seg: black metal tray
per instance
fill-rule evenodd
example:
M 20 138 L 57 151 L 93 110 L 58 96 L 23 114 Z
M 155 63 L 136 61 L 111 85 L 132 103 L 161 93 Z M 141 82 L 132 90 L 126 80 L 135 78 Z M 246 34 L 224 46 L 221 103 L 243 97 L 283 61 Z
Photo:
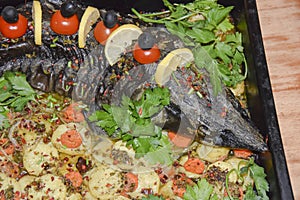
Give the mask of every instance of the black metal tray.
M 270 199 L 277 199 L 290 200 L 294 199 L 286 162 L 285 156 L 280 133 L 277 118 L 273 97 L 263 44 L 256 4 L 256 0 L 219 0 L 219 3 L 227 6 L 231 5 L 235 7 L 231 14 L 235 21 L 237 28 L 243 35 L 243 41 L 245 49 L 246 58 L 248 63 L 249 71 L 246 83 L 247 96 L 251 117 L 255 124 L 261 131 L 264 137 L 268 138 L 268 146 L 270 151 L 259 155 L 259 163 L 264 166 L 270 186 L 270 190 L 269 195 Z M 129 12 L 132 7 L 142 11 L 157 11 L 163 8 L 163 4 L 161 0 L 109 0 L 83 0 L 84 3 L 100 8 L 112 9 L 125 13 Z M 17 5 L 24 2 L 24 0 L 0 0 L 0 10 L 7 5 Z M 171 0 L 171 2 L 184 3 L 190 2 L 192 0 Z

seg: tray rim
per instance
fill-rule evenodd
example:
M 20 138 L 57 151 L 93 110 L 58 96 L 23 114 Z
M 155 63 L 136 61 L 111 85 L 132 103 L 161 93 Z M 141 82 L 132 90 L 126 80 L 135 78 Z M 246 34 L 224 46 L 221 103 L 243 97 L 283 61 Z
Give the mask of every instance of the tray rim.
M 257 86 L 260 94 L 263 94 L 261 99 L 263 103 L 263 108 L 264 118 L 267 122 L 266 124 L 268 132 L 268 145 L 272 154 L 272 161 L 274 169 L 277 179 L 279 187 L 280 199 L 294 199 L 293 192 L 292 188 L 285 155 L 279 126 L 278 121 L 272 89 L 266 58 L 265 53 L 258 12 L 257 7 L 256 0 L 244 0 L 245 5 L 247 25 L 248 30 L 249 34 L 249 38 L 251 42 L 252 55 L 254 63 L 256 70 L 256 74 Z M 264 76 L 260 75 L 263 74 Z
M 251 56 L 255 67 L 255 76 L 257 85 L 256 85 L 261 98 L 260 99 L 262 102 L 263 118 L 266 122 L 266 126 L 268 137 L 268 144 L 270 151 L 272 154 L 272 162 L 277 183 L 278 187 L 274 187 L 279 189 L 280 197 L 275 197 L 281 199 L 294 199 L 293 192 L 292 188 L 285 155 L 279 126 L 278 121 L 272 89 L 265 53 L 262 36 L 261 29 L 257 7 L 256 0 L 240 0 L 236 3 L 243 3 L 245 7 L 245 15 L 247 23 L 247 27 L 249 36 L 251 52 Z M 24 2 L 24 0 L 0 0 L 0 9 L 5 5 L 10 5 L 12 4 L 17 5 Z M 186 2 L 190 0 L 173 0 L 179 2 Z M 230 2 L 234 2 L 234 0 L 230 0 L 225 2 L 230 5 Z M 93 2 L 90 0 L 86 0 L 86 2 Z M 127 2 L 127 0 L 122 0 L 122 2 Z

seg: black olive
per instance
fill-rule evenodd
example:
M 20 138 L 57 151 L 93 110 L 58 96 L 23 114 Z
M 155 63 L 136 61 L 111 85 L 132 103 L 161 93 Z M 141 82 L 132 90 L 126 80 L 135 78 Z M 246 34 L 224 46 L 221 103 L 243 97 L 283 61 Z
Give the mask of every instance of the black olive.
M 118 19 L 117 15 L 114 11 L 110 10 L 111 11 L 107 11 L 104 16 L 103 19 L 104 25 L 108 28 L 113 28 L 117 23 Z
M 68 18 L 74 15 L 77 11 L 77 5 L 75 4 L 71 1 L 68 1 L 66 2 L 61 5 L 61 9 L 60 10 L 63 17 Z
M 138 45 L 139 45 L 141 49 L 145 50 L 149 50 L 150 49 L 154 46 L 155 42 L 155 39 L 152 34 L 148 32 L 145 32 L 141 34 L 138 39 Z
M 1 15 L 6 22 L 9 23 L 16 23 L 18 20 L 19 19 L 17 9 L 15 7 L 11 6 L 7 6 L 2 10 Z

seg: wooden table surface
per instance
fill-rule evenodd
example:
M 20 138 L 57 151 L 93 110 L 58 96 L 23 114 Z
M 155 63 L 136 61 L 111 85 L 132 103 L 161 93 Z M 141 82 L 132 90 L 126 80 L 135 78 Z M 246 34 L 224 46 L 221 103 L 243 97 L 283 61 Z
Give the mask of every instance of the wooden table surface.
M 278 119 L 286 157 L 295 199 L 300 199 L 300 115 L 300 33 L 300 0 L 257 0 L 257 5 L 262 33 L 265 50 L 271 81 Z

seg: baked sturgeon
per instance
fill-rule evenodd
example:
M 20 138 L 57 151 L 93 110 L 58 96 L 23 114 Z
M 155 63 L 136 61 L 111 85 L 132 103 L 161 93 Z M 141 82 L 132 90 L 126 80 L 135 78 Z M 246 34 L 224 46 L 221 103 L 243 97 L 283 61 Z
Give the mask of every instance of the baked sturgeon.
M 61 37 L 49 30 L 49 18 L 54 8 L 58 9 L 61 1 L 42 1 L 43 13 L 49 13 L 44 16 L 43 23 L 43 46 L 34 45 L 33 31 L 29 29 L 23 40 L 12 42 L 2 39 L 0 49 L 0 76 L 6 71 L 20 71 L 26 74 L 28 80 L 32 87 L 45 92 L 57 92 L 62 95 L 68 96 L 78 101 L 82 101 L 90 106 L 91 110 L 100 109 L 103 103 L 118 103 L 122 94 L 131 97 L 147 84 L 155 85 L 153 78 L 157 64 L 139 65 L 134 61 L 129 53 L 125 57 L 128 61 L 109 66 L 105 58 L 103 47 L 97 43 L 91 34 L 87 41 L 87 46 L 83 49 L 78 48 L 77 41 L 77 35 Z M 153 122 L 164 128 L 175 131 L 179 134 L 184 134 L 188 137 L 192 137 L 196 140 L 214 145 L 235 148 L 244 148 L 259 152 L 267 150 L 267 146 L 261 134 L 251 121 L 246 111 L 230 91 L 225 86 L 217 96 L 213 95 L 212 87 L 208 74 L 205 70 L 198 71 L 192 68 L 186 69 L 179 68 L 165 85 L 171 92 L 171 103 L 164 108 L 162 112 L 152 118 Z M 166 45 L 163 52 L 162 57 L 170 51 L 183 45 L 177 38 L 166 32 L 164 28 L 157 28 L 155 32 L 156 38 L 160 43 Z M 187 79 L 192 79 L 199 89 L 199 93 L 191 92 L 187 83 Z M 25 14 L 32 8 L 29 2 L 25 7 L 19 8 L 19 11 Z M 79 16 L 83 13 L 85 5 L 79 5 Z M 130 18 L 123 18 L 122 23 L 134 22 Z M 91 123 L 92 129 L 96 132 L 103 132 Z M 121 77 L 117 79 L 112 79 L 112 74 Z M 127 68 L 125 74 L 123 68 Z

